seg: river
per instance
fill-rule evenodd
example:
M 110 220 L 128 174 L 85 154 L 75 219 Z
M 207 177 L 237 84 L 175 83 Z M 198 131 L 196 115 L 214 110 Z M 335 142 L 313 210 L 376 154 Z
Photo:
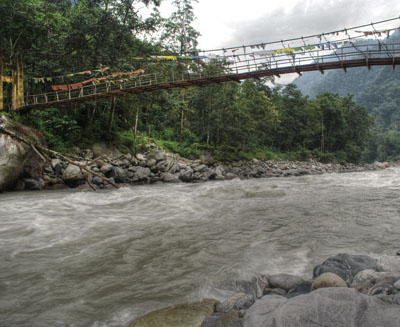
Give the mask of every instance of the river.
M 0 327 L 87 327 L 115 327 L 126 326 L 135 318 L 147 312 L 167 305 L 209 297 L 224 296 L 214 284 L 225 279 L 246 279 L 257 273 L 290 273 L 311 277 L 313 267 L 328 256 L 343 252 L 376 256 L 383 254 L 393 254 L 400 249 L 400 168 L 390 168 L 382 171 L 283 178 L 236 180 L 198 184 L 151 185 L 122 188 L 118 190 L 91 192 L 72 190 L 10 193 L 0 194 Z

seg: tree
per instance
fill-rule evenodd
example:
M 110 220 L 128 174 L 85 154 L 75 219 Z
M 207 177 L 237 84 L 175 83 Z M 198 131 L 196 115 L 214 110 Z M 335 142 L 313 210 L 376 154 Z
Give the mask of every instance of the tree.
M 195 19 L 192 2 L 198 2 L 198 0 L 173 0 L 173 4 L 176 9 L 172 14 L 169 19 L 165 20 L 164 27 L 164 31 L 161 37 L 161 41 L 166 50 L 183 55 L 190 53 L 195 53 L 198 43 L 197 39 L 201 34 L 191 25 Z

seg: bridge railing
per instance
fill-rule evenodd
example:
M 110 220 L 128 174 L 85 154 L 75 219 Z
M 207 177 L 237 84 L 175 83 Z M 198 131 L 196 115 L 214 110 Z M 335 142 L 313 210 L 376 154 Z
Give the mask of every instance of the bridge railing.
M 366 67 L 368 64 L 368 60 L 379 58 L 400 58 L 400 43 L 394 43 L 388 44 L 376 43 L 360 45 L 351 44 L 332 51 L 321 50 L 305 51 L 297 53 L 284 53 L 273 56 L 255 56 L 250 53 L 237 56 L 234 62 L 230 61 L 228 57 L 221 59 L 228 63 L 224 70 L 212 72 L 204 70 L 184 72 L 179 73 L 175 72 L 165 72 L 142 75 L 137 76 L 129 80 L 113 81 L 109 80 L 98 84 L 89 85 L 76 89 L 72 89 L 65 91 L 50 92 L 36 95 L 30 95 L 25 97 L 25 107 L 56 104 L 62 102 L 71 102 L 94 98 L 100 96 L 130 93 L 134 93 L 136 89 L 145 87 L 150 90 L 153 85 L 156 88 L 161 85 L 167 86 L 173 84 L 178 88 L 180 85 L 185 86 L 185 82 L 200 80 L 211 79 L 222 76 L 237 76 L 241 77 L 247 73 L 253 73 L 259 71 L 270 71 L 272 75 L 278 75 L 279 70 L 285 68 L 292 68 L 293 72 L 299 71 L 298 68 L 313 64 L 320 64 L 332 62 L 340 62 L 344 63 L 353 60 L 366 60 Z

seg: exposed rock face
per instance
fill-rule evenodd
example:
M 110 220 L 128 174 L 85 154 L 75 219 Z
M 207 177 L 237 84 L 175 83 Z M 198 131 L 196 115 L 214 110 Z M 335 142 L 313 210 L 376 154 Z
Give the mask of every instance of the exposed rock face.
M 257 301 L 247 312 L 244 318 L 244 327 L 317 327 L 324 326 L 347 327 L 375 327 L 379 326 L 392 327 L 398 327 L 400 319 L 400 311 L 398 306 L 384 304 L 379 300 L 373 297 L 358 293 L 356 290 L 347 288 L 323 288 L 306 295 L 299 296 L 289 299 L 275 295 L 268 295 Z
M 200 302 L 182 304 L 155 311 L 135 320 L 130 326 L 133 327 L 201 327 L 203 320 L 208 316 L 214 313 L 217 302 L 218 301 L 206 299 Z
M 43 168 L 45 163 L 37 154 L 36 152 L 27 145 L 18 141 L 8 135 L 0 133 L 0 192 L 10 188 L 13 188 L 17 183 L 18 178 L 22 177 L 27 178 L 39 178 L 42 174 Z M 46 144 L 41 133 L 29 127 L 18 124 L 12 121 L 8 118 L 0 114 L 0 126 L 9 130 L 28 139 L 30 138 L 44 145 Z
M 327 259 L 322 264 L 315 267 L 313 272 L 314 278 L 318 277 L 322 274 L 328 272 L 334 273 L 342 278 L 346 283 L 350 284 L 357 273 L 363 270 L 369 269 L 376 270 L 376 260 L 368 256 L 362 255 L 357 255 L 343 254 L 343 253 Z

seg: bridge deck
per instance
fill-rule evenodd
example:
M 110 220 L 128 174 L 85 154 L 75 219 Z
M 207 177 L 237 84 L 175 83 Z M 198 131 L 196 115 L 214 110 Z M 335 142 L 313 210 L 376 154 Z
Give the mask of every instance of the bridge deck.
M 194 86 L 201 86 L 232 81 L 240 82 L 241 80 L 252 79 L 257 79 L 270 76 L 278 76 L 291 73 L 299 73 L 313 71 L 321 71 L 322 73 L 326 70 L 355 68 L 356 67 L 366 67 L 388 65 L 396 66 L 400 64 L 400 57 L 395 57 L 391 58 L 385 58 L 359 59 L 343 61 L 309 64 L 292 67 L 283 67 L 272 69 L 253 71 L 234 74 L 229 74 L 218 76 L 201 76 L 198 74 L 185 74 L 181 80 L 167 81 L 157 83 L 155 79 L 139 79 L 133 82 L 125 83 L 115 86 L 110 84 L 103 87 L 85 87 L 78 90 L 51 93 L 42 95 L 42 102 L 38 96 L 32 98 L 33 103 L 28 103 L 23 107 L 19 109 L 23 111 L 32 109 L 64 105 L 78 102 L 82 102 L 115 96 L 122 96 L 130 94 L 177 88 L 184 88 Z
M 111 80 L 106 80 L 100 84 L 86 85 L 80 88 L 66 90 L 26 96 L 24 100 L 24 105 L 17 110 L 26 111 L 39 108 L 58 106 L 116 96 L 121 96 L 168 89 L 215 84 L 232 81 L 240 82 L 241 80 L 296 73 L 318 71 L 322 73 L 326 70 L 355 68 L 387 65 L 395 67 L 400 64 L 400 43 L 384 43 L 380 40 L 373 40 L 368 43 L 356 44 L 351 40 L 344 40 L 340 48 L 336 43 L 324 43 L 330 47 L 324 49 L 323 44 L 318 44 L 309 46 L 305 45 L 293 48 L 283 48 L 276 50 L 249 51 L 246 47 L 231 49 L 230 55 L 225 48 L 221 55 L 209 56 L 207 60 L 210 65 L 203 66 L 198 65 L 195 71 L 176 72 L 176 70 L 170 69 L 151 74 L 138 75 L 131 79 Z M 216 70 L 212 73 L 208 72 L 211 66 Z M 261 47 L 265 50 L 265 43 Z M 300 42 L 304 42 L 303 37 Z

